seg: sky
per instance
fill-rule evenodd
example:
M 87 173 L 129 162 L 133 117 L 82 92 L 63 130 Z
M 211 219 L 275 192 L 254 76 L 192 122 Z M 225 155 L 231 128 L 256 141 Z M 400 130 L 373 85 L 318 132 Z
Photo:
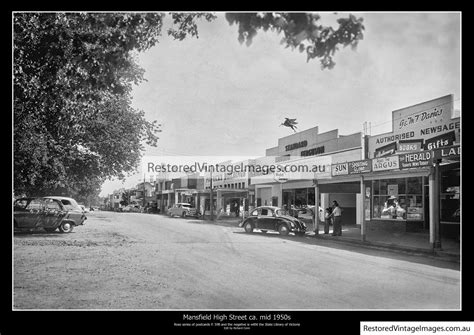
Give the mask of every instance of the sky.
M 259 31 L 250 46 L 238 43 L 238 26 L 228 24 L 223 12 L 217 12 L 218 18 L 212 22 L 202 21 L 198 25 L 199 39 L 189 37 L 182 41 L 175 41 L 166 34 L 169 21 L 165 22 L 159 43 L 147 51 L 137 55 L 137 62 L 145 71 L 146 81 L 134 88 L 132 106 L 143 111 L 148 120 L 155 120 L 162 125 L 157 147 L 144 146 L 146 156 L 174 156 L 185 155 L 261 157 L 265 155 L 265 149 L 276 146 L 279 138 L 292 134 L 291 128 L 279 127 L 286 117 L 297 119 L 299 131 L 318 126 L 320 133 L 338 128 L 341 136 L 363 131 L 363 122 L 370 122 L 371 136 L 391 131 L 391 119 L 392 111 L 453 93 L 458 117 L 461 103 L 461 14 L 454 12 L 350 12 L 364 19 L 364 37 L 355 51 L 349 47 L 340 49 L 333 58 L 337 65 L 331 70 L 321 70 L 318 58 L 307 62 L 305 54 L 279 44 L 282 36 L 270 31 Z M 117 180 L 107 181 L 102 187 L 101 197 L 121 187 L 134 187 L 143 178 L 140 172 L 127 178 L 124 182 Z M 321 24 L 336 26 L 336 20 L 350 13 L 321 13 Z

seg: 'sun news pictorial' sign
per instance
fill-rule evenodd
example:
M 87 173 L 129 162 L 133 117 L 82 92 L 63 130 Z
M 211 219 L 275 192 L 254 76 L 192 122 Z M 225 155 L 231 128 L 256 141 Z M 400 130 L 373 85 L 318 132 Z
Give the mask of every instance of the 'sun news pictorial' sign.
M 348 163 L 346 162 L 342 163 L 332 164 L 332 176 L 347 175 L 348 173 Z

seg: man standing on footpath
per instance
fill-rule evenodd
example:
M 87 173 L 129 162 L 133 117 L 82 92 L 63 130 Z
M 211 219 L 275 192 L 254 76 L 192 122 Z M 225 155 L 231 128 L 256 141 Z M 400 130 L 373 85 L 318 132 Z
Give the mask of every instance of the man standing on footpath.
M 332 236 L 341 236 L 342 234 L 342 225 L 341 221 L 342 217 L 342 210 L 336 200 L 334 200 L 333 203 L 333 210 L 329 217 L 334 217 L 333 224 L 333 232 Z

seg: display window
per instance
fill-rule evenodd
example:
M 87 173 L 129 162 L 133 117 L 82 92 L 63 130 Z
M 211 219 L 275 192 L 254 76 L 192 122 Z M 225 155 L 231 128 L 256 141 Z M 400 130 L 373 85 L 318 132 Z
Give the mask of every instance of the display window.
M 409 178 L 403 178 L 375 180 L 372 185 L 373 192 L 372 203 L 372 219 L 403 220 L 423 220 L 424 207 L 423 206 L 423 177 L 411 177 Z

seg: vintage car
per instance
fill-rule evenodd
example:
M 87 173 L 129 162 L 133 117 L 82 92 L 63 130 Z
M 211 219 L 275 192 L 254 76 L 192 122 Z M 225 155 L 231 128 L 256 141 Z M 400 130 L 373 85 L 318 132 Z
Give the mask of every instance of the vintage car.
M 172 217 L 175 216 L 187 217 L 188 216 L 199 216 L 199 214 L 197 210 L 188 203 L 176 203 L 174 206 L 168 209 L 168 215 Z
M 307 228 L 306 224 L 302 221 L 296 218 L 286 214 L 284 210 L 278 207 L 270 206 L 262 206 L 254 209 L 250 214 L 239 226 L 244 228 L 247 233 L 251 233 L 254 229 L 258 229 L 265 233 L 269 230 L 276 231 L 283 235 L 287 235 L 292 232 L 299 236 L 304 236 Z
M 136 204 L 129 204 L 129 205 L 122 207 L 122 212 L 134 212 L 138 213 L 142 211 L 141 210 L 140 205 Z
M 83 225 L 85 220 L 87 219 L 85 214 L 74 199 L 66 197 L 52 196 L 46 197 L 37 197 L 21 198 L 14 201 L 14 228 L 20 230 L 42 228 L 48 232 L 52 232 L 58 229 L 62 233 L 68 233 L 72 231 L 75 226 Z

